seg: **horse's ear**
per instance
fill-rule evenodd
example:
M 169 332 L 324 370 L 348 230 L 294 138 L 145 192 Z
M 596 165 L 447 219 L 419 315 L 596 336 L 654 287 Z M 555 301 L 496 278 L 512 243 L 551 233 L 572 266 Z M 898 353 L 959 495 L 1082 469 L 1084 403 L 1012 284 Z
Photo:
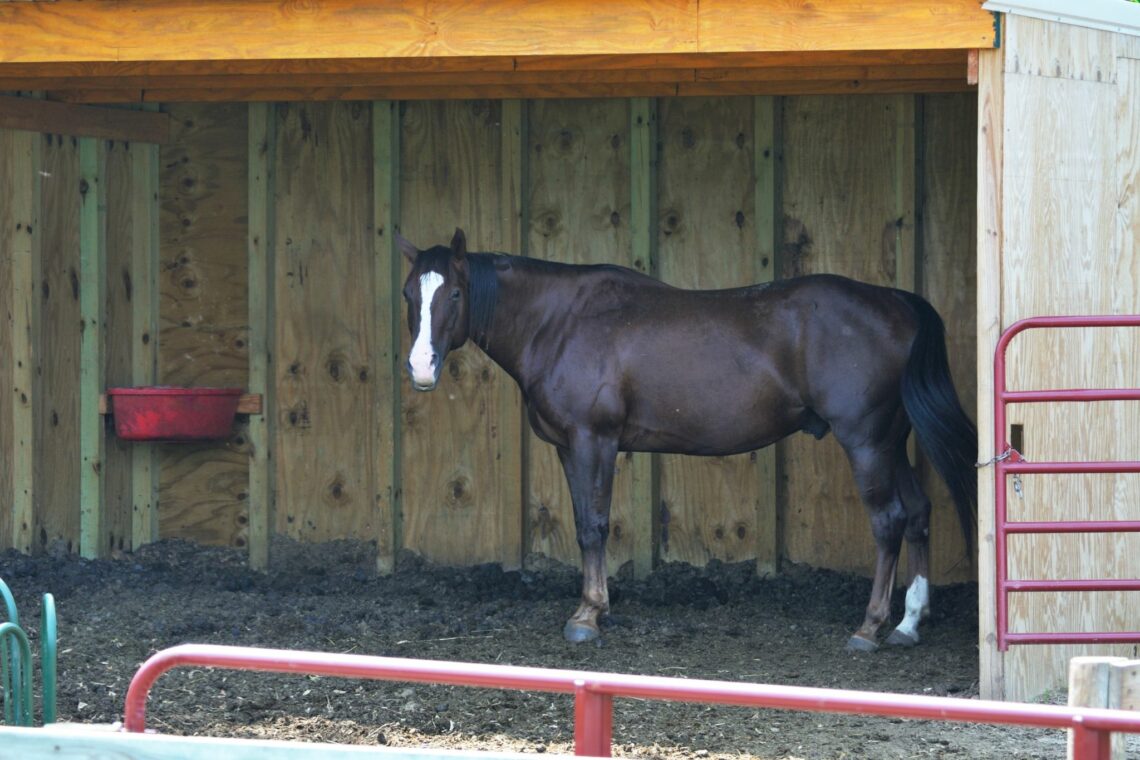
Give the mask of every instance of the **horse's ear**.
M 464 231 L 457 227 L 451 242 L 450 246 L 453 256 L 457 259 L 463 259 L 467 252 L 467 246 Z
M 409 261 L 414 263 L 419 251 L 411 242 L 406 239 L 396 231 L 395 237 L 398 248 Z

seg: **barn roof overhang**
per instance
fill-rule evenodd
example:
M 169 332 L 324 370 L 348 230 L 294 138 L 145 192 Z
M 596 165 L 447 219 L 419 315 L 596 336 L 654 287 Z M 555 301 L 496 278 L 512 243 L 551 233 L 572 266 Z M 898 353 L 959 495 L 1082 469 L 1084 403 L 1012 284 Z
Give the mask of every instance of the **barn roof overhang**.
M 118 102 L 576 97 L 950 91 L 967 89 L 968 51 L 995 46 L 995 15 L 982 9 L 980 0 L 864 0 L 860 3 L 771 0 L 444 0 L 428 3 L 417 0 L 133 0 L 0 2 L 0 91 L 31 90 L 47 93 L 47 99 L 87 103 Z

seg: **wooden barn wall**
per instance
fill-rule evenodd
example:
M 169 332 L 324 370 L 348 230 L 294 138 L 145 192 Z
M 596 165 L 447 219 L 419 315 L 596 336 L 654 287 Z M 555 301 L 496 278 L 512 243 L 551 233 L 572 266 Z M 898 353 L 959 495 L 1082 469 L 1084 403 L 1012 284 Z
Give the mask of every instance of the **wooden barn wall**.
M 170 143 L 161 147 L 159 163 L 159 382 L 168 385 L 247 387 L 248 374 L 248 315 L 246 277 L 246 234 L 247 108 L 244 104 L 196 105 L 173 104 L 166 107 L 172 118 L 174 134 Z M 163 537 L 183 537 L 203 544 L 243 546 L 247 539 L 248 440 L 240 426 L 225 444 L 159 444 L 159 534 Z
M 484 355 L 469 346 L 448 356 L 439 390 L 430 394 L 413 393 L 402 378 L 401 437 L 401 545 L 436 560 L 462 564 L 498 562 L 514 568 L 520 563 L 523 489 L 520 396 L 512 380 Z M 522 136 L 503 126 L 511 105 L 505 101 L 407 102 L 400 122 L 399 227 L 403 235 L 422 247 L 449 242 L 457 226 L 464 229 L 470 250 L 503 250 L 508 239 L 518 239 L 519 208 L 508 208 L 508 200 L 519 194 L 506 192 L 516 180 L 502 175 L 505 155 L 505 134 L 517 145 Z M 402 324 L 400 356 L 406 356 L 411 344 L 406 326 Z M 394 284 L 394 298 L 402 286 L 402 279 Z
M 122 141 L 105 141 L 107 198 L 106 237 L 106 329 L 104 349 L 104 387 L 120 387 L 133 385 L 132 336 L 131 331 L 134 283 L 132 277 L 133 247 L 132 214 L 134 210 L 133 202 L 132 157 L 130 144 Z M 131 549 L 133 493 L 131 478 L 131 461 L 134 445 L 111 435 L 105 439 L 103 464 L 104 482 L 104 501 L 103 528 L 107 544 L 101 551 L 118 552 Z
M 371 248 L 371 110 L 368 103 L 285 104 L 277 108 L 277 134 L 275 218 L 276 264 L 272 277 L 276 307 L 273 345 L 277 438 L 272 448 L 277 503 L 275 532 L 298 540 L 317 542 L 338 538 L 373 540 L 379 531 L 379 478 L 385 452 L 374 451 L 372 431 L 377 425 L 376 387 L 391 380 L 389 373 L 378 367 Z
M 831 271 L 928 292 L 951 326 L 951 361 L 959 379 L 972 373 L 971 226 L 973 102 L 971 96 L 888 96 L 343 103 L 168 105 L 175 136 L 157 155 L 158 335 L 155 381 L 171 385 L 250 386 L 251 342 L 265 346 L 265 409 L 254 437 L 242 418 L 226 442 L 124 447 L 111 436 L 105 441 L 104 510 L 97 517 L 100 551 L 112 551 L 148 541 L 145 473 L 150 450 L 158 473 L 158 536 L 243 547 L 263 531 L 310 542 L 347 538 L 376 541 L 382 568 L 403 548 L 447 564 L 497 562 L 512 568 L 536 557 L 578 563 L 570 499 L 554 451 L 529 433 L 514 382 L 471 346 L 449 356 L 440 388 L 428 395 L 411 392 L 402 366 L 410 341 L 398 298 L 407 263 L 393 258 L 393 230 L 423 246 L 447 241 L 460 225 L 472 250 L 504 250 L 561 261 L 623 263 L 685 287 L 727 287 L 806 272 Z M 847 464 L 835 443 L 798 436 L 763 453 L 724 458 L 622 455 L 618 462 L 608 561 L 610 573 L 644 574 L 657 562 L 749 561 L 770 573 L 782 559 L 869 574 L 875 552 Z M 79 354 L 80 156 L 75 140 L 43 137 L 39 212 L 54 221 L 41 229 L 44 382 L 34 417 L 44 453 L 37 474 L 36 544 L 41 549 L 57 539 L 74 549 L 81 536 L 75 501 L 83 486 L 75 381 Z M 105 163 L 105 384 L 138 384 L 147 369 L 136 317 L 146 308 L 132 284 L 139 276 L 141 185 L 132 146 L 108 142 L 99 153 Z M 943 583 L 972 577 L 945 492 L 923 468 L 935 502 L 934 581 Z M 269 289 L 250 288 L 252 271 Z M 972 382 L 960 381 L 969 406 Z
M 1003 328 L 1024 317 L 1052 314 L 1134 314 L 1140 312 L 1140 264 L 1136 248 L 1140 227 L 1140 52 L 1135 39 L 1093 30 L 1008 16 L 1004 65 L 1004 166 L 1002 206 L 1001 321 Z M 1016 338 L 1008 351 L 1010 388 L 1140 387 L 1140 330 L 1090 329 L 1028 332 Z M 1008 413 L 1009 424 L 1020 427 L 1021 451 L 1031 460 L 1140 459 L 1135 431 L 1140 427 L 1140 404 L 1120 402 L 1079 405 L 1013 405 Z M 1140 534 L 1017 536 L 1009 542 L 1010 577 L 1027 579 L 1140 578 Z M 1024 476 L 1020 498 L 1009 486 L 1009 517 L 1014 520 L 1140 520 L 1140 480 L 1135 476 Z M 1140 594 L 1133 592 L 1013 594 L 1009 608 L 1012 631 L 1133 631 L 1140 616 Z M 1064 686 L 1068 659 L 1087 654 L 1136 655 L 1135 646 L 1013 646 L 1004 655 L 1004 671 L 986 685 L 1007 699 L 1032 699 L 1046 690 Z M 992 605 L 983 609 L 983 631 L 992 630 Z
M 580 264 L 617 263 L 650 272 L 651 260 L 634 258 L 633 247 L 631 179 L 631 103 L 627 99 L 586 101 L 564 100 L 534 101 L 529 107 L 527 151 L 528 165 L 527 254 L 533 257 Z M 526 435 L 527 494 L 526 499 L 527 551 L 573 565 L 579 561 L 570 496 L 554 447 L 539 440 L 528 428 Z M 621 453 L 616 466 L 608 548 L 608 570 L 612 575 L 634 560 L 638 551 L 652 555 L 652 536 L 630 529 L 639 516 L 651 516 L 652 504 L 635 476 L 649 472 L 649 455 Z
M 38 456 L 34 488 L 37 496 L 33 542 L 34 549 L 80 551 L 79 479 L 80 468 L 78 380 L 80 376 L 80 191 L 79 139 L 46 134 L 43 145 L 41 195 L 41 363 L 42 372 L 36 414 Z

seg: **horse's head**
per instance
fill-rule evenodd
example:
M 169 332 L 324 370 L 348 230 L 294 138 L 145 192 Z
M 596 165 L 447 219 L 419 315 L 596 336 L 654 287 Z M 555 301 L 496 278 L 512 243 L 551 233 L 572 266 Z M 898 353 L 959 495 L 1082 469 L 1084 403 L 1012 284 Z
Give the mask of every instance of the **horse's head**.
M 430 391 L 436 386 L 447 353 L 464 345 L 469 335 L 468 296 L 469 274 L 465 234 L 458 228 L 449 246 L 436 246 L 422 251 L 397 234 L 397 244 L 412 266 L 404 285 L 403 296 L 407 304 L 407 320 L 413 342 L 407 365 L 413 387 L 420 391 Z

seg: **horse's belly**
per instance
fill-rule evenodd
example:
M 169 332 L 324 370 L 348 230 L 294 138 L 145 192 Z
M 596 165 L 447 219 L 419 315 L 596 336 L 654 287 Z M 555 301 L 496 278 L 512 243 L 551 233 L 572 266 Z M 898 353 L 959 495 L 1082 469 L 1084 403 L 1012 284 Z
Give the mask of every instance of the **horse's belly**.
M 704 396 L 685 403 L 678 401 L 671 404 L 640 403 L 632 410 L 621 435 L 620 446 L 623 450 L 718 456 L 752 451 L 771 444 L 798 430 L 803 408 L 780 399 L 758 397 L 732 398 Z

